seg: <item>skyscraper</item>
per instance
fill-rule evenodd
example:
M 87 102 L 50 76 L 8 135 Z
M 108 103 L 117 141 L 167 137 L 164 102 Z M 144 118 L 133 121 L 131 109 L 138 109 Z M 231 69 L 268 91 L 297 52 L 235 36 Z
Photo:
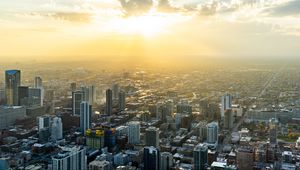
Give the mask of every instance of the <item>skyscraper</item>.
M 195 147 L 193 152 L 194 162 L 194 169 L 197 170 L 206 170 L 208 165 L 208 149 L 207 145 L 201 143 L 199 144 Z
M 126 98 L 126 95 L 124 91 L 120 91 L 119 94 L 118 102 L 119 100 L 118 105 L 119 103 L 119 111 L 124 111 L 126 106 L 126 100 L 125 102 Z
M 43 86 L 42 85 L 42 81 L 41 77 L 35 77 L 34 82 L 34 88 L 42 88 Z
M 207 125 L 207 143 L 212 144 L 216 144 L 218 141 L 218 123 L 216 122 L 212 122 L 208 124 Z
M 86 149 L 82 147 L 78 146 L 73 146 L 75 147 L 63 147 L 61 152 L 56 155 L 53 157 L 52 158 L 52 169 L 55 170 L 86 170 Z
M 113 103 L 112 98 L 112 90 L 111 89 L 107 89 L 106 92 L 106 114 L 111 115 L 112 113 L 112 101 Z
M 28 101 L 29 93 L 29 88 L 26 86 L 19 86 L 18 89 L 18 104 L 19 106 L 26 105 L 28 104 L 27 99 Z
M 76 90 L 76 83 L 74 82 L 70 84 L 70 88 L 71 92 L 77 91 Z
M 275 146 L 277 143 L 277 123 L 278 123 L 276 119 L 277 118 L 273 118 L 269 120 L 269 134 L 270 134 L 269 138 L 270 144 L 274 144 Z
M 128 123 L 128 143 L 131 144 L 138 144 L 140 141 L 140 122 L 136 121 L 132 121 Z
M 173 165 L 173 155 L 169 152 L 162 152 L 160 158 L 161 158 L 160 165 L 160 170 L 170 170 Z
M 224 126 L 226 129 L 230 129 L 233 128 L 233 123 L 234 122 L 233 118 L 234 120 L 233 113 L 232 109 L 228 109 L 225 111 L 224 118 Z
M 10 106 L 17 105 L 18 105 L 18 87 L 20 86 L 21 82 L 21 74 L 20 70 L 8 70 L 6 71 L 5 72 L 5 86 L 6 100 L 6 104 Z
M 119 93 L 119 85 L 117 84 L 113 84 L 112 91 L 113 89 L 113 98 L 114 100 L 118 99 L 119 95 L 118 97 Z
M 93 86 L 82 86 L 81 89 L 82 92 L 84 93 L 83 100 L 88 102 L 90 105 L 94 104 L 96 96 L 95 93 L 95 87 Z
M 55 117 L 52 119 L 51 132 L 51 139 L 54 140 L 58 140 L 63 138 L 63 135 L 62 122 L 61 118 L 57 117 Z
M 41 100 L 40 104 L 42 105 L 40 106 L 43 106 L 44 96 L 44 90 L 41 77 L 35 77 L 34 84 L 34 88 L 42 90 L 41 91 L 41 99 L 39 100 Z
M 232 97 L 231 95 L 227 93 L 226 95 L 225 93 L 225 95 L 221 97 L 221 118 L 224 118 L 225 111 L 228 109 L 231 109 L 232 105 Z
M 73 115 L 80 115 L 80 105 L 83 100 L 84 102 L 84 92 L 80 91 L 76 91 L 72 92 L 72 109 Z
M 82 133 L 85 134 L 86 134 L 86 130 L 89 129 L 90 129 L 91 121 L 91 109 L 92 109 L 88 102 L 84 101 L 82 101 L 80 105 L 80 128 Z
M 44 128 L 49 128 L 51 124 L 51 117 L 47 115 L 43 115 L 45 116 L 41 116 L 37 118 L 38 125 L 38 129 L 39 131 Z
M 148 147 L 145 147 L 144 150 L 144 154 L 143 158 L 144 164 L 144 170 L 159 170 L 160 164 L 160 153 L 158 149 L 152 146 Z
M 145 145 L 148 146 L 152 146 L 158 148 L 159 146 L 159 130 L 155 127 L 150 127 L 146 129 L 145 136 Z
M 43 101 L 41 100 L 43 100 L 42 97 L 42 89 L 36 88 L 29 88 L 29 99 L 30 105 L 35 105 L 42 106 Z
M 192 114 L 192 107 L 189 103 L 188 100 L 181 100 L 177 105 L 177 113 L 183 113 Z

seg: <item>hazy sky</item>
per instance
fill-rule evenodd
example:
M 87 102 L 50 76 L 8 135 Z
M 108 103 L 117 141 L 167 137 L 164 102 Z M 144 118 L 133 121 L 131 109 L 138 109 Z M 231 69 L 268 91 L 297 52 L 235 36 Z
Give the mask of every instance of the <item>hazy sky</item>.
M 166 57 L 198 57 L 202 56 L 233 57 L 297 57 L 300 53 L 300 0 L 165 0 L 0 0 L 0 58 L 26 59 L 30 58 L 51 60 L 76 58 L 83 59 L 99 58 L 128 59 L 137 59 L 146 57 L 154 60 Z

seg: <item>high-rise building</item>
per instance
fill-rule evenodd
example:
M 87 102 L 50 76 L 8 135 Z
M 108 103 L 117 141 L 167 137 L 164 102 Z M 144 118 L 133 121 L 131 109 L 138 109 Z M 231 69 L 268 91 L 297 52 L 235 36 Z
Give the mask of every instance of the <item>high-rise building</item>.
M 113 84 L 112 91 L 113 89 L 113 98 L 114 100 L 118 99 L 119 95 L 118 97 L 119 93 L 119 85 L 117 84 Z
M 168 107 L 166 103 L 158 102 L 156 105 L 156 119 L 163 121 L 161 122 L 166 122 L 167 116 L 171 116 L 171 112 Z
M 82 147 L 78 146 L 73 146 L 75 147 L 64 147 L 62 148 L 62 152 L 59 153 L 53 157 L 52 158 L 52 169 L 55 170 L 86 170 L 86 149 Z
M 172 115 L 174 112 L 174 105 L 173 100 L 170 99 L 166 101 L 166 106 L 168 114 Z
M 39 131 L 44 128 L 50 128 L 51 124 L 51 117 L 47 115 L 43 115 L 45 116 L 41 116 L 37 118 L 38 125 L 38 129 Z
M 29 88 L 29 101 L 30 105 L 35 105 L 42 106 L 43 101 L 42 90 L 43 89 L 35 88 Z
M 107 149 L 110 151 L 112 151 L 116 145 L 116 132 L 115 128 L 110 128 L 112 129 L 105 129 L 104 134 L 104 146 L 109 148 Z
M 86 144 L 89 148 L 98 149 L 102 149 L 104 146 L 104 130 L 100 130 L 88 129 L 86 132 Z
M 221 117 L 224 118 L 225 111 L 229 109 L 231 109 L 232 105 L 232 97 L 231 95 L 227 93 L 228 94 L 226 94 L 221 97 Z
M 41 106 L 43 106 L 43 103 L 45 94 L 43 93 L 45 93 L 44 90 L 41 77 L 35 77 L 34 84 L 34 88 L 42 90 L 41 91 Z
M 84 92 L 80 91 L 76 91 L 72 92 L 72 109 L 73 115 L 80 115 L 80 105 L 83 100 L 84 102 Z
M 177 130 L 178 129 L 180 128 L 183 115 L 184 114 L 178 113 L 176 113 L 175 118 L 175 122 Z
M 4 105 L 5 103 L 6 97 L 5 90 L 4 89 L 0 89 L 0 105 Z
M 128 123 L 128 143 L 131 144 L 136 144 L 140 143 L 140 122 L 136 121 L 132 121 Z
M 106 114 L 111 115 L 112 113 L 112 106 L 113 102 L 112 97 L 112 90 L 111 89 L 107 89 L 106 92 Z
M 197 170 L 206 170 L 208 165 L 208 146 L 204 144 L 201 143 L 199 144 L 195 147 L 193 152 L 194 164 L 194 169 Z
M 144 154 L 143 158 L 144 164 L 144 170 L 159 170 L 160 166 L 160 153 L 158 149 L 152 146 L 148 147 L 145 147 L 144 150 Z
M 120 91 L 119 94 L 118 102 L 119 106 L 119 111 L 124 111 L 126 106 L 126 95 L 124 91 Z
M 51 132 L 51 139 L 54 140 L 58 140 L 63 138 L 63 129 L 62 122 L 61 118 L 57 117 L 55 117 L 52 119 Z
M 269 131 L 270 137 L 269 135 L 270 144 L 275 144 L 276 146 L 277 142 L 277 125 L 278 121 L 274 118 L 273 118 L 269 120 Z
M 242 147 L 237 149 L 237 168 L 243 170 L 252 170 L 253 168 L 254 157 L 254 153 L 253 148 L 249 147 Z
M 225 112 L 224 119 L 224 127 L 227 129 L 231 129 L 233 128 L 233 124 L 234 120 L 232 119 L 234 119 L 233 112 L 231 109 L 227 109 Z
M 6 100 L 6 104 L 10 106 L 17 106 L 18 104 L 18 87 L 20 86 L 21 82 L 21 74 L 20 70 L 8 70 L 6 71 L 5 72 L 5 86 Z
M 160 170 L 170 170 L 172 168 L 173 164 L 173 155 L 169 152 L 162 152 L 160 158 L 161 158 L 160 165 Z
M 14 125 L 17 119 L 22 119 L 26 117 L 26 108 L 21 106 L 16 106 L 10 107 L 4 106 L 0 106 L 0 130 L 8 128 L 10 126 Z
M 19 86 L 18 89 L 18 99 L 19 97 L 18 101 L 18 105 L 21 106 L 28 105 L 29 91 L 29 90 L 28 86 Z
M 188 114 L 192 114 L 192 107 L 189 103 L 188 100 L 181 100 L 177 105 L 177 113 Z
M 82 101 L 80 105 L 80 128 L 82 133 L 85 134 L 86 134 L 86 130 L 89 129 L 90 129 L 91 123 L 91 118 L 92 108 L 90 104 L 89 106 L 89 103 L 85 101 Z
M 296 140 L 295 147 L 298 149 L 300 149 L 300 137 L 298 137 L 297 142 Z
M 206 141 L 207 137 L 207 122 L 205 121 L 201 121 L 201 123 L 200 121 L 198 125 L 199 129 L 199 137 L 201 142 L 202 142 Z
M 77 91 L 76 90 L 77 87 L 75 82 L 74 82 L 70 84 L 70 88 L 71 92 Z
M 155 127 L 148 127 L 145 132 L 145 145 L 148 146 L 154 146 L 152 147 L 158 148 L 159 146 L 159 129 Z
M 208 124 L 207 125 L 207 139 L 206 137 L 207 143 L 212 144 L 217 144 L 218 142 L 218 123 L 216 122 L 212 122 Z
M 42 88 L 43 86 L 42 85 L 42 81 L 41 77 L 35 77 L 34 82 L 34 88 Z
M 94 104 L 95 100 L 96 100 L 95 87 L 93 86 L 82 86 L 81 89 L 82 92 L 84 93 L 83 100 L 88 102 L 90 105 Z

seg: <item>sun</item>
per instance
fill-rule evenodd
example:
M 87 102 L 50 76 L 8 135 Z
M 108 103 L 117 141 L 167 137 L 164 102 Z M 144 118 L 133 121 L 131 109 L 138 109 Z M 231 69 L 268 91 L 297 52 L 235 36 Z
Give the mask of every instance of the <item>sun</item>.
M 169 26 L 183 19 L 182 18 L 181 16 L 175 16 L 172 14 L 168 14 L 160 13 L 154 12 L 156 13 L 149 13 L 144 15 L 136 16 L 132 16 L 125 18 L 121 18 L 117 20 L 116 20 L 110 25 L 113 30 L 122 34 L 133 35 L 141 35 L 145 37 L 152 37 L 161 34 L 169 32 L 170 30 Z
M 120 30 L 118 30 L 122 33 L 129 34 L 140 34 L 144 36 L 149 37 L 153 36 L 157 34 L 165 31 L 164 29 L 167 25 L 163 20 L 165 19 L 164 18 L 157 16 L 151 16 L 147 15 L 145 16 L 137 16 L 124 19 L 120 21 Z

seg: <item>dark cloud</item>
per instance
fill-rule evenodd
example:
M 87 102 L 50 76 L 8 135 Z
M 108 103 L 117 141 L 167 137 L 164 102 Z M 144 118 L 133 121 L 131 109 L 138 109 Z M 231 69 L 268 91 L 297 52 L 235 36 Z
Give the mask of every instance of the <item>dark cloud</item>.
M 266 13 L 269 15 L 276 16 L 285 16 L 300 15 L 300 0 L 293 0 L 295 1 L 291 1 L 283 4 L 279 6 L 267 9 L 265 12 Z
M 125 14 L 128 15 L 137 15 L 142 14 L 147 12 L 151 9 L 153 5 L 153 1 L 151 0 L 119 0 L 121 4 Z
M 158 5 L 157 7 L 158 11 L 169 12 L 173 12 L 177 11 L 177 9 L 171 5 L 170 1 L 168 0 L 160 0 L 158 1 Z
M 204 16 L 208 16 L 216 14 L 218 5 L 219 5 L 218 2 L 215 1 L 211 4 L 207 4 L 201 5 L 200 9 L 199 10 L 199 14 Z

